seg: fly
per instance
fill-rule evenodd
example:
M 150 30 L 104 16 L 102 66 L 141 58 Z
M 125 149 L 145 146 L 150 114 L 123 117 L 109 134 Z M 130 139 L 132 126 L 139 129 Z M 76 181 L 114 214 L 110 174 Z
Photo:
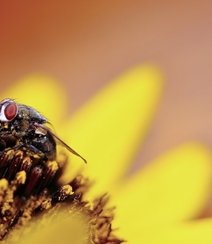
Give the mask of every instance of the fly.
M 23 170 L 26 172 L 27 178 L 25 190 L 26 194 L 29 194 L 36 189 L 44 189 L 54 177 L 59 167 L 56 161 L 56 146 L 58 142 L 73 154 L 81 158 L 86 163 L 88 162 L 79 154 L 69 146 L 48 128 L 45 124 L 48 123 L 47 119 L 32 107 L 17 103 L 11 99 L 5 99 L 0 102 L 0 178 L 4 178 L 11 180 L 14 178 L 16 173 Z

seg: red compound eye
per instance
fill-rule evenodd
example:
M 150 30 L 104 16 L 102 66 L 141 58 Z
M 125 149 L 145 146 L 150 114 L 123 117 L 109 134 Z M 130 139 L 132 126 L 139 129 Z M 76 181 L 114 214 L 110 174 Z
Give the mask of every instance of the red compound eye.
M 15 103 L 11 103 L 9 104 L 8 104 L 7 108 L 6 106 L 4 113 L 5 111 L 5 117 L 9 120 L 11 120 L 16 116 L 17 112 L 17 105 Z

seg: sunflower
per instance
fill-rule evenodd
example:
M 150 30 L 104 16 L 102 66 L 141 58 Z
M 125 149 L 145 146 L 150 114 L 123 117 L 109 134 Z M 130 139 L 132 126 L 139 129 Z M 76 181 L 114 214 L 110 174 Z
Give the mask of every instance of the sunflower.
M 74 155 L 69 155 L 62 146 L 58 152 L 58 161 L 62 162 L 68 160 L 68 164 L 60 180 L 62 187 L 59 191 L 59 199 L 54 207 L 48 205 L 49 198 L 45 198 L 45 205 L 41 196 L 32 202 L 38 207 L 42 206 L 46 210 L 22 227 L 14 228 L 10 231 L 16 235 L 19 243 L 74 243 L 121 243 L 124 239 L 130 243 L 164 243 L 212 243 L 212 219 L 197 219 L 207 202 L 210 193 L 212 153 L 202 145 L 194 142 L 190 142 L 178 146 L 160 156 L 151 162 L 147 166 L 133 174 L 128 174 L 132 162 L 141 145 L 144 141 L 151 123 L 160 98 L 163 85 L 163 75 L 159 69 L 151 65 L 143 65 L 131 69 L 113 81 L 80 109 L 71 117 L 67 116 L 66 92 L 62 89 L 59 82 L 50 77 L 40 74 L 31 75 L 19 81 L 3 94 L 2 98 L 9 97 L 35 108 L 51 121 L 57 134 L 87 159 L 88 164 L 84 164 Z M 68 204 L 62 206 L 60 198 L 74 195 L 79 187 L 83 196 Z M 5 190 L 8 186 L 6 181 L 0 183 L 0 191 Z M 12 182 L 16 187 L 20 182 L 20 176 Z M 5 239 L 5 243 L 10 242 Z

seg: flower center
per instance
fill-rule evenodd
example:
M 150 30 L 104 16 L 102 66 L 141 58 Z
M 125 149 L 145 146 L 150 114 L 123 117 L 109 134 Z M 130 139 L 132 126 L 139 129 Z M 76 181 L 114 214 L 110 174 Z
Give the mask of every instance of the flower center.
M 21 171 L 16 174 L 15 179 L 10 182 L 5 179 L 0 179 L 0 222 L 1 226 L 0 233 L 1 240 L 11 243 L 21 243 L 19 244 L 32 243 L 31 239 L 37 243 L 50 243 L 56 240 L 60 243 L 94 244 L 98 243 L 103 244 L 109 243 L 118 244 L 123 241 L 114 236 L 111 228 L 113 217 L 113 209 L 107 209 L 106 205 L 108 201 L 106 194 L 92 202 L 84 201 L 84 193 L 88 190 L 89 186 L 88 182 L 83 176 L 78 176 L 71 182 L 57 189 L 51 194 L 45 189 L 38 195 L 34 195 L 27 198 L 17 193 L 26 180 L 26 171 Z

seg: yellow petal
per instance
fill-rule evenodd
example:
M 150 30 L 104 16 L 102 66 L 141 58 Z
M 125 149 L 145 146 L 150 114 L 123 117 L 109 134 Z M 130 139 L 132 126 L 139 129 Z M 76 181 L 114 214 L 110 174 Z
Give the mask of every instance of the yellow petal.
M 151 235 L 151 230 L 154 225 L 165 225 L 183 220 L 192 218 L 199 214 L 207 202 L 209 194 L 211 189 L 210 185 L 211 181 L 211 167 L 212 157 L 211 152 L 202 146 L 194 143 L 187 143 L 189 144 L 182 145 L 160 157 L 135 176 L 133 178 L 130 182 L 123 183 L 116 195 L 112 198 L 117 207 L 116 211 L 115 226 L 119 226 L 121 227 L 120 231 L 125 238 L 130 240 L 134 238 L 135 228 L 140 231 L 144 228 L 149 230 L 149 235 Z M 135 240 L 131 242 L 135 244 Z
M 18 102 L 32 107 L 39 111 L 43 115 L 55 126 L 56 124 L 59 125 L 59 122 L 62 121 L 64 115 L 67 109 L 67 103 L 65 93 L 60 84 L 54 79 L 46 75 L 40 74 L 33 74 L 28 76 L 15 83 L 5 92 L 1 94 L 1 100 L 5 98 L 10 98 L 14 99 Z
M 139 237 L 138 235 L 136 241 L 140 241 L 142 242 L 137 242 L 135 243 L 149 244 L 162 244 L 160 243 L 167 244 L 180 244 L 184 243 L 189 244 L 198 244 L 202 243 L 207 244 L 211 244 L 212 242 L 212 237 L 211 233 L 212 225 L 212 220 L 210 217 L 209 219 L 205 219 L 201 220 L 178 224 L 179 225 L 175 225 L 165 228 L 160 228 L 160 226 L 155 226 L 155 229 L 152 229 L 151 234 L 147 234 L 151 232 L 150 231 L 146 232 L 141 231 Z M 130 241 L 129 243 L 134 243 Z
M 156 109 L 161 92 L 162 84 L 162 76 L 160 71 L 155 67 L 148 64 L 143 66 L 139 66 L 128 71 L 116 79 L 106 87 L 96 96 L 87 103 L 68 123 L 64 136 L 71 146 L 79 152 L 89 161 L 85 167 L 86 173 L 91 179 L 95 179 L 98 184 L 98 188 L 97 192 L 103 192 L 108 191 L 108 183 L 113 184 L 114 180 L 124 174 L 128 168 L 146 135 Z M 76 157 L 72 157 L 72 160 L 76 160 Z

